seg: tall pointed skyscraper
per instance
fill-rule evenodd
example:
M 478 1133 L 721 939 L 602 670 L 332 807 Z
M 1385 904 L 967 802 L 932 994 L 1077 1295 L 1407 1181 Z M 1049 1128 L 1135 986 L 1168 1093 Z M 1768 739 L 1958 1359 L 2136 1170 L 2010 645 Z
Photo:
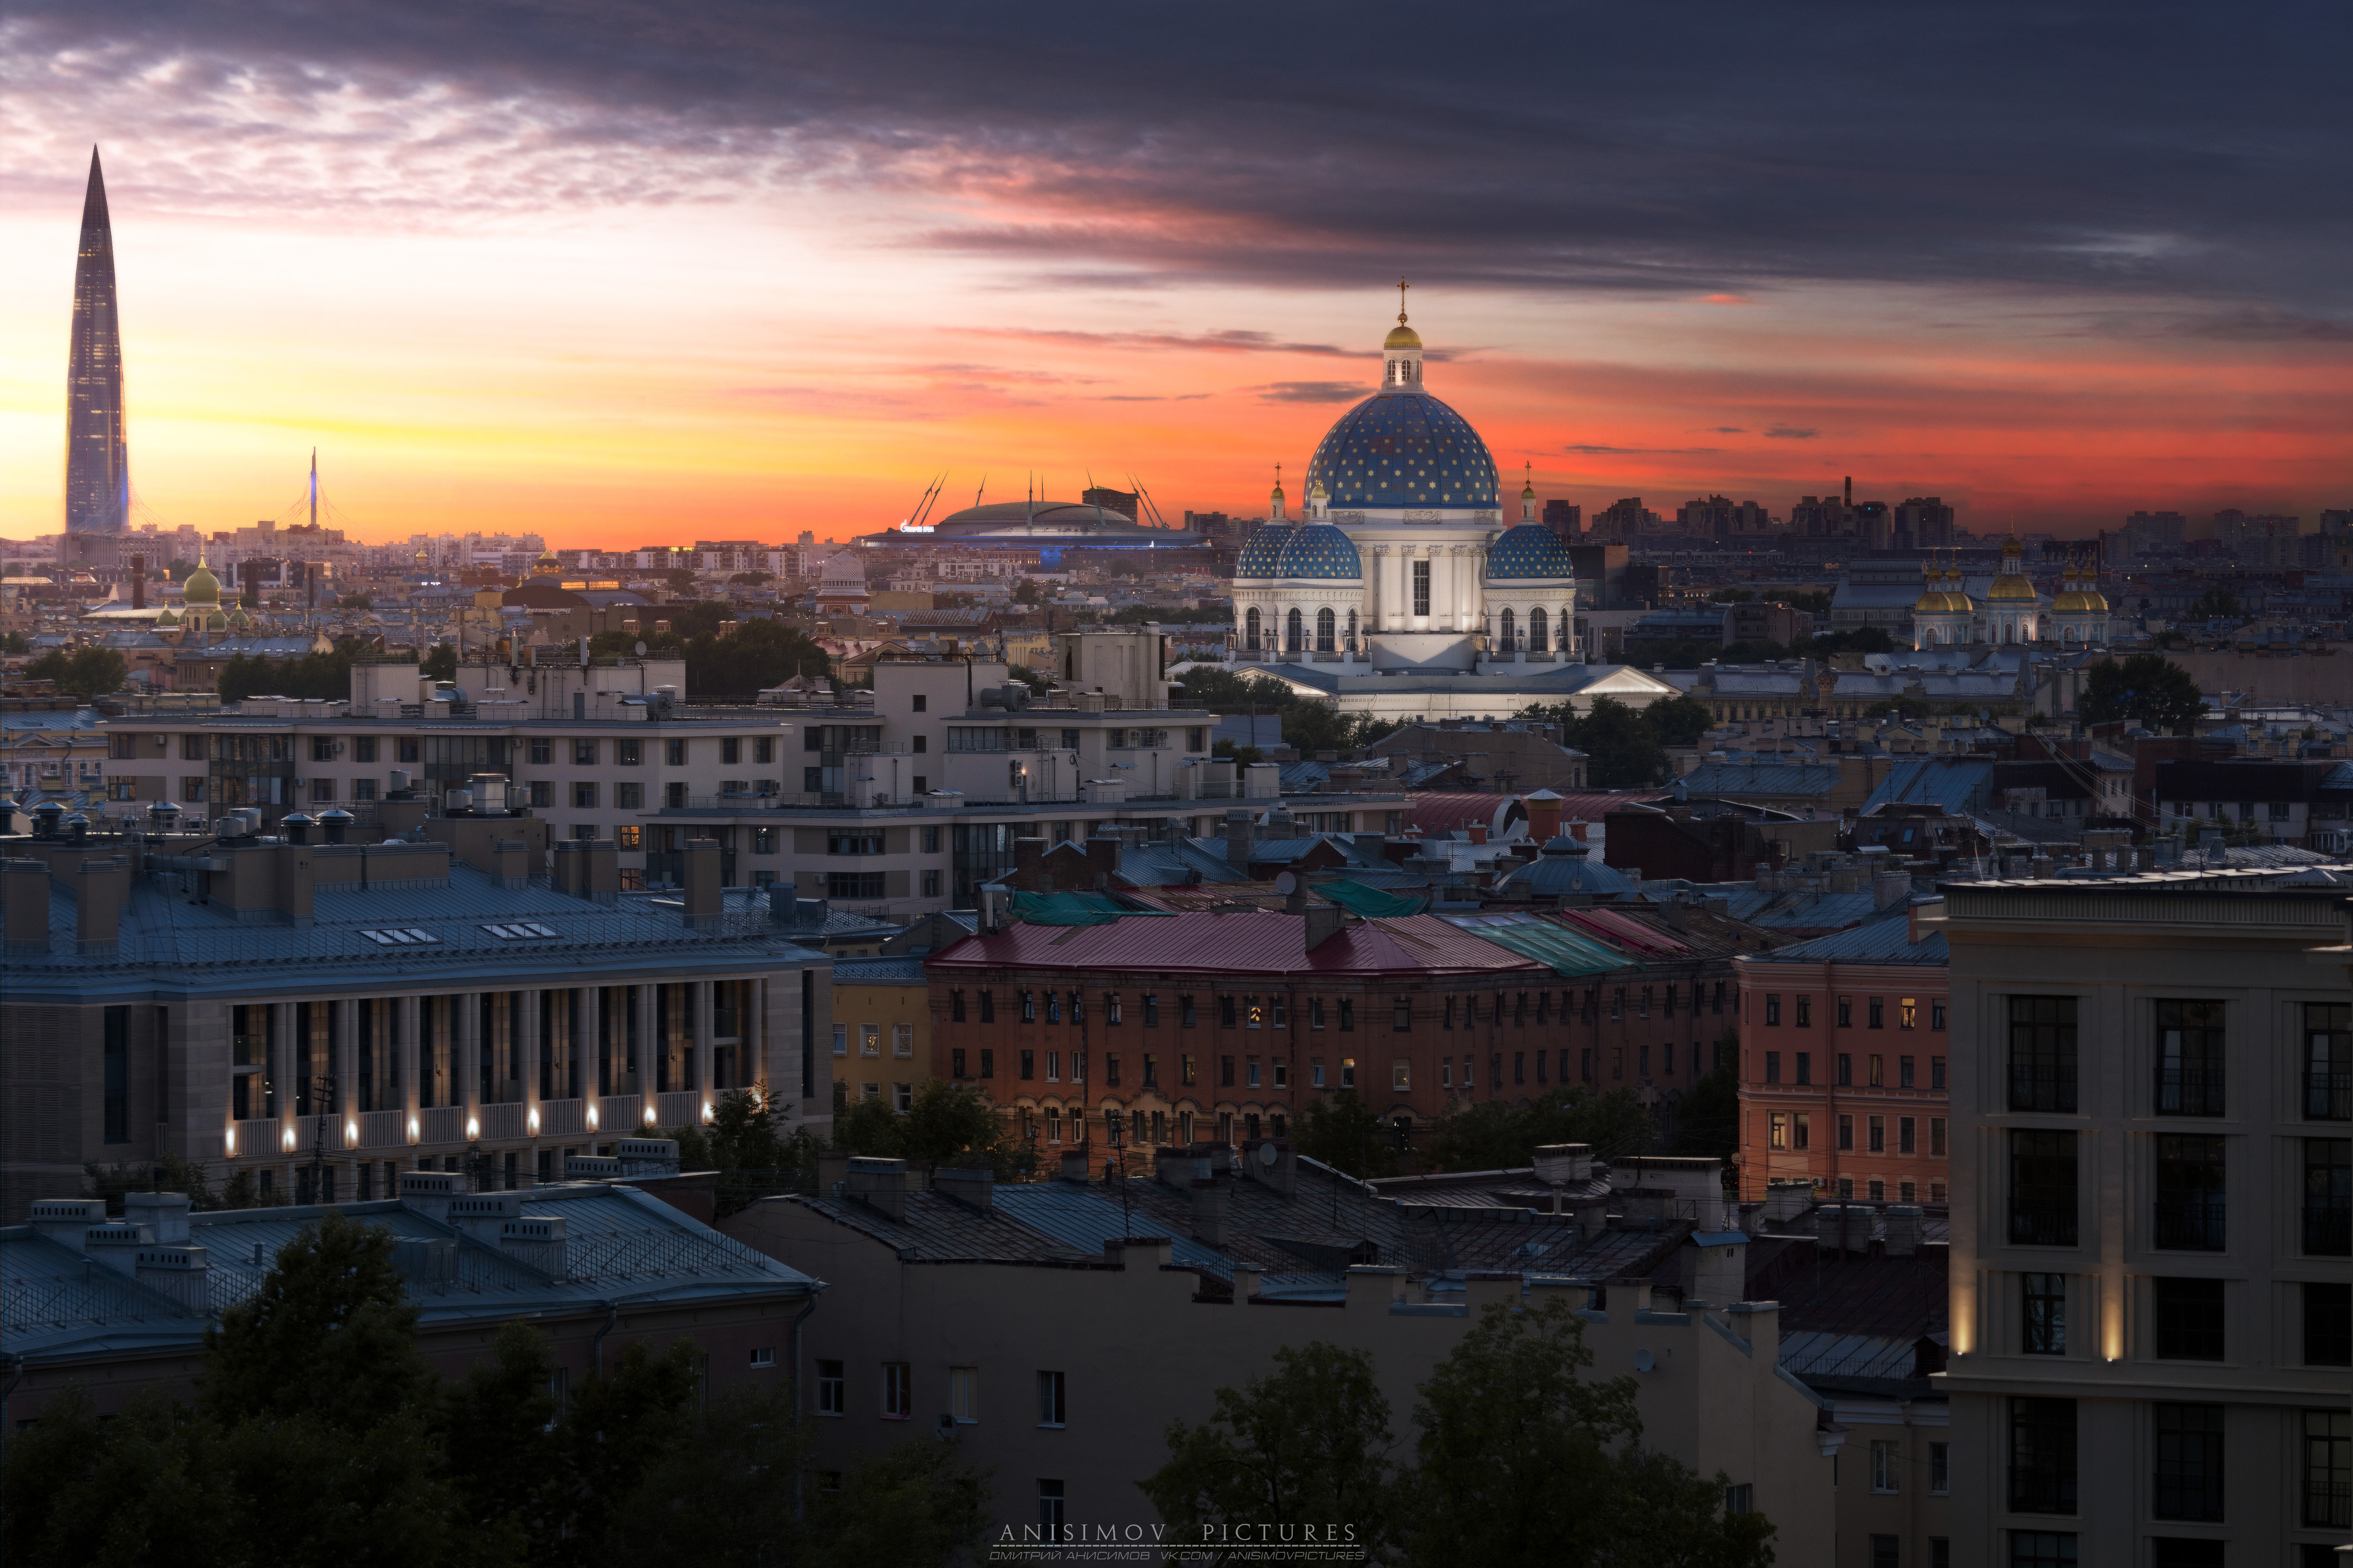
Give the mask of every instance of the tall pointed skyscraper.
M 66 489 L 67 535 L 121 535 L 128 526 L 129 479 L 124 411 L 122 356 L 110 221 L 98 151 L 93 147 L 77 262 L 69 367 L 69 420 Z

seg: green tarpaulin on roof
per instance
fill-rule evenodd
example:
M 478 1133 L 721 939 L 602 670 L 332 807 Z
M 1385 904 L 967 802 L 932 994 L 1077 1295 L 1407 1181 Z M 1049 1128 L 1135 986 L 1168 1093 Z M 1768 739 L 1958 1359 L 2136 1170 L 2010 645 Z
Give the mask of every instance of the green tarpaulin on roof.
M 1589 935 L 1546 921 L 1534 921 L 1491 923 L 1483 917 L 1461 917 L 1450 921 L 1461 929 L 1552 968 L 1556 973 L 1571 979 L 1621 970 L 1644 968 L 1635 958 Z
M 1014 892 L 1012 911 L 1022 921 L 1038 925 L 1093 926 L 1111 924 L 1126 915 L 1166 916 L 1170 911 L 1147 909 L 1112 894 L 1081 891 L 1044 893 Z
M 1345 879 L 1311 883 L 1310 891 L 1323 896 L 1365 919 L 1396 918 L 1420 914 L 1426 907 L 1427 899 L 1399 895 Z

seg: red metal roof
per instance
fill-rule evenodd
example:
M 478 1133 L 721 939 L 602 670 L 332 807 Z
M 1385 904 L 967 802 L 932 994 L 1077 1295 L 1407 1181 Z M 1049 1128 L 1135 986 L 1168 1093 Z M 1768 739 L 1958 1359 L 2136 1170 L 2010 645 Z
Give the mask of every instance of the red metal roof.
M 1632 918 L 1598 907 L 1556 911 L 1556 920 L 1584 929 L 1620 948 L 1630 947 L 1641 952 L 1661 955 L 1691 953 L 1694 950 L 1687 944 Z
M 1219 913 L 1187 911 L 1165 918 L 1123 919 L 1111 925 L 1090 927 L 1010 926 L 998 933 L 971 936 L 926 959 L 927 970 L 1096 967 L 1235 975 L 1445 973 L 1536 971 L 1543 967 L 1427 914 L 1351 924 L 1312 952 L 1304 951 L 1299 917 L 1266 911 Z

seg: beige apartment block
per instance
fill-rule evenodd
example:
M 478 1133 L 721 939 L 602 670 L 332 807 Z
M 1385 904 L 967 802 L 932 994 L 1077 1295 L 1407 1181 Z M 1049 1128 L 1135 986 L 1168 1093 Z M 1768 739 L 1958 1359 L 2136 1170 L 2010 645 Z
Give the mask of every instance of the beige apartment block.
M 2148 1564 L 2330 1563 L 2353 1522 L 2353 1370 L 2348 1367 L 2349 1054 L 2353 1054 L 2353 987 L 2347 983 L 2347 874 L 2316 869 L 1951 885 L 1934 923 L 1950 942 L 1954 1126 L 1950 1394 L 1955 1563 L 2142 1568 Z

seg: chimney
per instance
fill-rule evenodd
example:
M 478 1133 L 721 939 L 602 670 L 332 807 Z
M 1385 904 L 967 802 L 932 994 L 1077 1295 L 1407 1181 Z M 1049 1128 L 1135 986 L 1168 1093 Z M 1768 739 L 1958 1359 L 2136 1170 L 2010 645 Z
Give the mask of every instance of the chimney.
M 1088 838 L 1085 844 L 1090 885 L 1096 891 L 1108 890 L 1113 878 L 1118 871 L 1121 844 L 1117 837 L 1099 833 Z
M 121 910 L 130 888 L 130 868 L 127 861 L 118 858 L 83 862 L 77 877 L 77 936 L 80 952 L 111 951 L 118 942 Z
M 438 1223 L 444 1221 L 452 1199 L 464 1194 L 464 1178 L 457 1173 L 415 1171 L 400 1173 L 397 1197 L 403 1206 Z
M 1818 1247 L 1834 1259 L 1848 1252 L 1861 1253 L 1866 1249 L 1873 1226 L 1870 1211 L 1853 1209 L 1849 1205 L 1823 1205 L 1816 1209 Z
M 1230 809 L 1225 815 L 1226 860 L 1234 870 L 1246 872 L 1253 846 L 1250 813 L 1241 809 Z
M 560 1217 L 548 1218 L 518 1216 L 502 1221 L 498 1233 L 497 1245 L 507 1255 L 556 1279 L 563 1279 L 567 1272 L 567 1221 Z
M 1746 1240 L 1745 1234 L 1736 1231 L 1696 1233 L 1679 1247 L 1682 1288 L 1686 1309 L 1701 1301 L 1722 1309 L 1745 1299 Z
M 933 1182 L 934 1189 L 983 1214 L 993 1213 L 993 1172 L 986 1168 L 939 1169 L 934 1174 Z
M 584 896 L 591 901 L 608 906 L 617 903 L 619 885 L 617 846 L 613 840 L 597 840 L 584 844 L 585 875 Z
M 138 1226 L 126 1223 L 112 1223 L 90 1226 L 83 1232 L 83 1251 L 90 1261 L 113 1269 L 126 1277 L 134 1276 L 139 1248 L 154 1245 L 154 1238 Z
M 448 1288 L 458 1282 L 458 1243 L 454 1238 L 433 1237 L 403 1237 L 396 1239 L 394 1262 L 396 1269 L 408 1283 L 420 1289 Z
M 1091 1182 L 1090 1157 L 1086 1152 L 1080 1150 L 1066 1150 L 1060 1156 L 1060 1180 L 1083 1185 Z
M 144 1226 L 158 1244 L 186 1245 L 191 1237 L 189 1216 L 192 1205 L 189 1195 L 177 1193 L 130 1193 L 124 1198 L 125 1217 L 128 1222 Z
M 688 839 L 684 852 L 684 904 L 687 921 L 692 928 L 705 930 L 716 927 L 722 906 L 722 868 L 720 845 L 714 838 Z
M 853 1157 L 849 1161 L 846 1180 L 848 1195 L 896 1221 L 904 1221 L 906 1162 L 902 1159 Z
M 1344 923 L 1342 907 L 1327 899 L 1309 899 L 1304 904 L 1303 910 L 1304 951 L 1312 952 L 1340 932 Z
M 576 896 L 582 891 L 583 857 L 580 846 L 572 840 L 559 840 L 551 847 L 551 880 L 554 890 L 565 896 Z
M 106 1205 L 102 1199 L 38 1199 L 31 1204 L 28 1221 L 37 1235 L 79 1248 L 88 1228 L 106 1223 Z
M 1915 1255 L 1918 1250 L 1924 1228 L 1924 1211 L 1919 1205 L 1897 1204 L 1885 1209 L 1885 1254 L 1891 1258 L 1908 1258 Z
M 1562 797 L 1548 790 L 1540 790 L 1523 798 L 1522 804 L 1528 816 L 1530 837 L 1540 846 L 1559 835 L 1563 811 Z
M 174 1301 L 188 1316 L 204 1317 L 210 1315 L 207 1256 L 206 1247 L 181 1243 L 140 1246 L 134 1252 L 133 1277 L 138 1283 Z
M 144 554 L 134 553 L 131 558 L 132 566 L 131 580 L 131 607 L 135 610 L 142 610 L 146 607 L 145 588 L 146 564 L 147 559 Z
M 822 1199 L 831 1199 L 845 1193 L 849 1163 L 855 1154 L 839 1151 L 821 1151 L 818 1156 L 817 1196 Z
M 1048 848 L 1047 840 L 1041 837 L 1016 837 L 1014 847 L 1015 859 L 1011 881 L 1013 887 L 1022 891 L 1034 892 L 1043 890 L 1040 886 L 1040 865 Z
M 1226 1184 L 1215 1179 L 1198 1179 L 1191 1183 L 1191 1237 L 1212 1247 L 1223 1247 L 1228 1241 L 1230 1193 Z
M 7 945 L 11 951 L 47 952 L 49 935 L 49 878 L 47 864 L 35 858 L 0 862 L 0 896 L 5 896 Z
M 521 1218 L 521 1195 L 515 1192 L 455 1194 L 448 1199 L 443 1222 L 487 1245 L 497 1246 L 504 1222 Z
M 1295 1196 L 1297 1192 L 1297 1169 L 1295 1150 L 1287 1141 L 1267 1139 L 1244 1142 L 1242 1148 L 1242 1165 L 1246 1174 L 1286 1197 Z
M 519 889 L 528 886 L 529 845 L 520 840 L 501 840 L 492 846 L 492 874 L 494 884 L 502 889 Z
M 1887 910 L 1907 904 L 1911 892 L 1911 877 L 1905 872 L 1879 873 L 1873 878 L 1875 910 Z
M 1585 1142 L 1538 1146 L 1534 1151 L 1534 1167 L 1537 1180 L 1556 1189 L 1569 1185 L 1582 1185 L 1591 1179 L 1592 1161 L 1590 1145 Z

